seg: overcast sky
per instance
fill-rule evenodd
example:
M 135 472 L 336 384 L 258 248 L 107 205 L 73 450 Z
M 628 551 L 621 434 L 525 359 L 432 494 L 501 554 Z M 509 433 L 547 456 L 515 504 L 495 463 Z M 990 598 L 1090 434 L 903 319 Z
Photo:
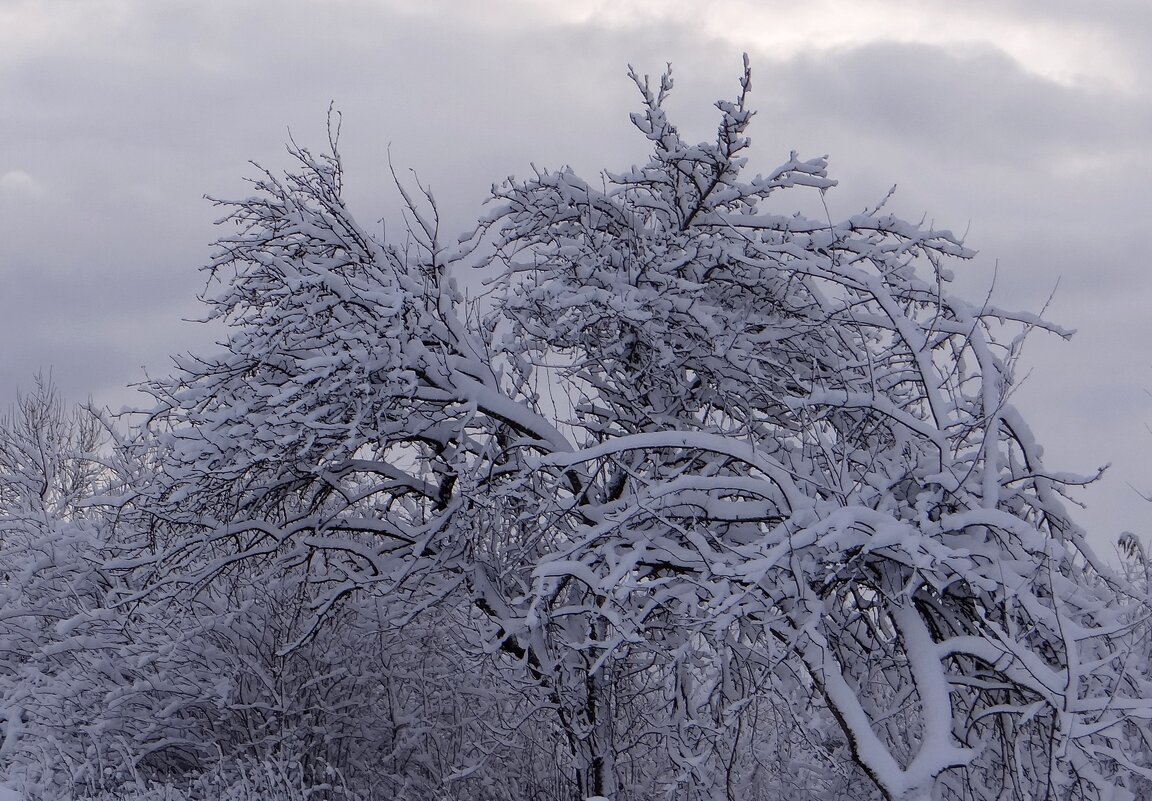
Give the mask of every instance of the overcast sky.
M 1128 485 L 1150 490 L 1152 354 L 1152 278 L 1146 245 L 1152 201 L 1152 7 L 1146 0 L 940 0 L 709 0 L 196 0 L 0 0 L 0 406 L 39 369 L 50 369 L 67 396 L 117 406 L 136 402 L 127 384 L 169 371 L 169 354 L 210 345 L 210 332 L 180 319 L 199 316 L 198 294 L 218 212 L 202 196 L 242 197 L 251 159 L 274 169 L 289 166 L 282 146 L 290 130 L 298 143 L 322 146 L 329 102 L 343 113 L 342 149 L 353 208 L 363 223 L 396 218 L 386 159 L 430 183 L 452 227 L 463 230 L 475 219 L 491 182 L 541 166 L 571 165 L 583 174 L 626 167 L 645 157 L 645 142 L 627 123 L 637 101 L 625 67 L 656 75 L 671 61 L 677 82 L 670 110 L 688 136 L 706 138 L 715 124 L 711 101 L 734 95 L 744 50 L 753 65 L 753 164 L 766 171 L 796 149 L 804 158 L 828 154 L 840 186 L 827 197 L 833 216 L 848 216 L 898 186 L 891 209 L 963 233 L 981 256 L 957 277 L 961 293 L 976 300 L 991 290 L 998 305 L 1038 311 L 1055 291 L 1046 316 L 1079 332 L 1071 343 L 1036 334 L 1025 356 L 1016 402 L 1044 442 L 1051 469 L 1083 473 L 1112 462 L 1109 475 L 1082 496 L 1090 508 L 1080 516 L 1103 553 L 1125 528 L 1152 538 L 1152 510 Z

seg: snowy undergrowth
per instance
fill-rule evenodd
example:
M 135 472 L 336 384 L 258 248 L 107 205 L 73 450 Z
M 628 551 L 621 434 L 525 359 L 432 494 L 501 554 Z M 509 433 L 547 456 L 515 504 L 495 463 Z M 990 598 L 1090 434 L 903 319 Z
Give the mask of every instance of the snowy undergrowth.
M 186 782 L 130 782 L 117 790 L 75 795 L 76 801 L 361 801 L 362 797 L 351 790 L 335 770 L 330 770 L 330 781 L 320 784 L 313 784 L 306 779 L 304 768 L 299 762 L 287 760 L 265 760 L 260 762 L 244 761 L 227 765 L 190 779 Z M 4 795 L 0 792 L 0 801 L 4 800 Z

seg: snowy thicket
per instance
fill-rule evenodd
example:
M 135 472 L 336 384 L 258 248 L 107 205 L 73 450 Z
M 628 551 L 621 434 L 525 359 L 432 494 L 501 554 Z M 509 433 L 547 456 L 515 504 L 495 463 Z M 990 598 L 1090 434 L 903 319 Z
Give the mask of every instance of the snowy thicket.
M 748 68 L 735 101 L 722 103 L 715 141 L 684 142 L 662 108 L 673 81 L 633 77 L 644 102 L 632 123 L 652 144 L 647 164 L 587 181 L 565 169 L 499 185 L 475 232 L 446 243 L 430 193 L 405 193 L 408 229 L 392 242 L 367 234 L 344 205 L 335 129 L 327 154 L 292 146 L 295 171 L 259 177 L 252 198 L 222 204 L 230 226 L 210 265 L 209 315 L 229 331 L 218 353 L 180 356 L 174 376 L 145 385 L 154 407 L 131 432 L 62 410 L 50 390 L 25 398 L 0 432 L 0 508 L 5 572 L 0 587 L 0 711 L 5 725 L 0 760 L 32 797 L 175 798 L 583 799 L 1115 799 L 1138 797 L 1150 775 L 1147 581 L 1100 566 L 1062 506 L 1062 489 L 1079 479 L 1052 473 L 1008 395 L 1022 338 L 1035 329 L 1064 333 L 1040 319 L 950 296 L 951 271 L 973 256 L 951 233 L 901 221 L 878 206 L 838 222 L 782 212 L 797 191 L 818 198 L 833 187 L 823 159 L 790 158 L 768 175 L 746 176 Z M 481 303 L 467 303 L 457 280 L 472 268 L 494 277 Z

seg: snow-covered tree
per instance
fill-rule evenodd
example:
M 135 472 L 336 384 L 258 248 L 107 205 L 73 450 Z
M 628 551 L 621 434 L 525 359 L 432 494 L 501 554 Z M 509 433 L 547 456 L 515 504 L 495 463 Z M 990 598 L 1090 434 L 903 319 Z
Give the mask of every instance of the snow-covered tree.
M 99 555 L 82 523 L 86 515 L 83 502 L 97 492 L 104 473 L 93 455 L 101 442 L 101 428 L 94 416 L 65 408 L 49 376 L 36 376 L 32 392 L 18 396 L 15 405 L 0 420 L 0 606 L 0 700 L 4 734 L 0 756 L 10 754 L 23 734 L 28 716 L 27 706 L 37 703 L 31 691 L 43 651 L 61 639 L 57 630 L 102 595 Z
M 222 238 L 210 270 L 210 316 L 230 327 L 220 354 L 181 357 L 176 375 L 147 386 L 157 403 L 146 425 L 158 465 L 132 502 L 151 519 L 148 545 L 132 565 L 173 596 L 291 578 L 294 592 L 277 654 L 305 649 L 345 612 L 373 605 L 383 630 L 401 632 L 449 619 L 509 677 L 492 710 L 522 705 L 527 720 L 546 715 L 571 764 L 572 797 L 768 798 L 786 775 L 791 798 L 996 799 L 1118 798 L 1142 770 L 1125 749 L 1133 727 L 1145 732 L 1151 707 L 1146 676 L 1131 663 L 1125 639 L 1145 614 L 1087 548 L 1060 499 L 1075 478 L 1051 472 L 1009 395 L 1022 336 L 1037 329 L 1065 333 L 1035 316 L 964 301 L 948 293 L 951 270 L 974 256 L 953 234 L 897 219 L 880 205 L 838 221 L 782 212 L 790 193 L 831 191 L 825 160 L 790 158 L 767 175 L 745 176 L 750 75 L 746 64 L 737 99 L 722 102 L 715 141 L 686 143 L 664 113 L 671 75 L 655 85 L 633 73 L 644 107 L 632 121 L 653 147 L 647 164 L 587 181 L 564 169 L 495 187 L 490 212 L 462 245 L 444 245 L 432 197 L 404 194 L 410 224 L 402 238 L 386 242 L 361 229 L 344 203 L 336 136 L 327 155 L 292 146 L 295 172 L 262 175 L 251 198 L 224 204 L 237 231 Z M 484 306 L 468 305 L 457 283 L 473 265 L 501 274 Z M 482 763 L 463 761 L 441 780 L 484 774 Z M 781 760 L 767 779 L 769 743 Z
M 24 776 L 33 786 L 46 787 L 63 775 L 83 782 L 80 773 L 117 749 L 117 714 L 104 703 L 111 688 L 108 672 L 117 671 L 117 655 L 125 641 L 115 620 L 109 619 L 107 602 L 113 583 L 103 564 L 110 554 L 106 519 L 92 499 L 107 493 L 116 479 L 100 454 L 108 440 L 105 424 L 90 410 L 66 407 L 49 377 L 37 376 L 31 393 L 18 396 L 15 406 L 0 420 L 0 674 L 0 722 L 4 734 L 0 746 L 0 773 Z M 97 717 L 109 736 L 100 746 L 89 739 Z

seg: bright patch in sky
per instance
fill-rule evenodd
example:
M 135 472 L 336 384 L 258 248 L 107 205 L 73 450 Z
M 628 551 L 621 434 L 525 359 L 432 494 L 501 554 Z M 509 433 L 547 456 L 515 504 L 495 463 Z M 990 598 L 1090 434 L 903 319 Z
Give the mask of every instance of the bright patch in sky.
M 1017 5 L 1015 9 L 979 3 L 956 4 L 883 0 L 814 0 L 804 3 L 765 2 L 761 0 L 723 0 L 704 4 L 690 0 L 635 0 L 631 2 L 610 2 L 606 0 L 548 0 L 551 14 L 570 23 L 637 28 L 657 22 L 688 25 L 709 37 L 744 47 L 753 45 L 784 60 L 817 50 L 853 47 L 883 41 L 916 43 L 946 47 L 984 45 L 1004 51 L 1028 71 L 1061 83 L 1093 82 L 1132 88 L 1139 69 L 1115 33 L 1078 16 L 1040 18 Z M 521 6 L 539 7 L 539 0 L 517 0 Z
M 637 30 L 660 25 L 680 26 L 741 49 L 756 48 L 782 59 L 825 50 L 854 47 L 884 41 L 909 42 L 946 47 L 989 45 L 1009 55 L 1030 72 L 1061 83 L 1088 83 L 1135 90 L 1143 72 L 1140 43 L 1122 40 L 1130 32 L 1122 25 L 1108 25 L 1107 15 L 1092 14 L 1074 4 L 1060 12 L 1026 3 L 1002 4 L 978 1 L 960 4 L 914 0 L 812 0 L 802 3 L 761 0 L 503 0 L 464 5 L 454 0 L 430 0 L 416 5 L 407 0 L 347 0 L 326 3 L 330 14 L 397 14 L 432 17 L 450 13 L 452 17 L 471 16 L 480 27 L 513 29 L 551 24 Z M 89 0 L 83 3 L 18 0 L 0 7 L 0 51 L 11 58 L 46 45 L 72 41 L 80 44 L 96 30 L 113 30 L 132 23 L 134 4 L 123 0 Z
M 11 170 L 0 175 L 0 195 L 7 197 L 40 198 L 46 194 L 42 185 L 26 172 L 22 170 Z

